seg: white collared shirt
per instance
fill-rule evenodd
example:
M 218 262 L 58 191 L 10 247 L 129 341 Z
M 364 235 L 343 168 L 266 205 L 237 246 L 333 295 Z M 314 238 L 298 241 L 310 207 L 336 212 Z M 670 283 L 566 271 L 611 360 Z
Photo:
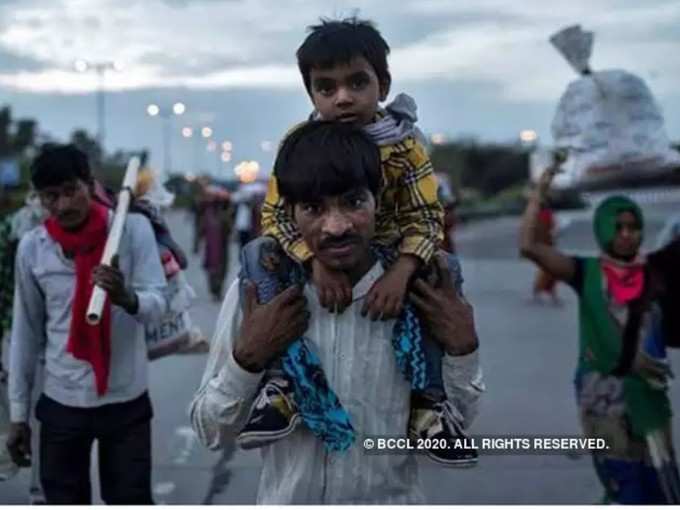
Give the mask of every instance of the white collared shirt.
M 377 262 L 353 289 L 353 304 L 340 315 L 331 314 L 320 306 L 315 289 L 309 283 L 304 290 L 311 316 L 310 325 L 305 336 L 318 355 L 330 385 L 349 414 L 356 433 L 356 443 L 346 452 L 328 454 L 323 444 L 302 424 L 290 435 L 262 449 L 263 465 L 257 499 L 259 504 L 353 504 L 362 503 L 399 504 L 424 503 L 425 499 L 420 484 L 416 459 L 413 455 L 369 455 L 361 447 L 366 436 L 406 437 L 410 408 L 410 387 L 397 366 L 391 338 L 394 321 L 374 322 L 360 315 L 363 298 L 384 270 Z M 191 422 L 202 443 L 213 450 L 235 437 L 243 426 L 264 373 L 251 373 L 240 367 L 233 358 L 233 344 L 239 333 L 242 317 L 237 280 L 231 286 L 223 303 L 203 380 L 190 408 Z M 477 351 L 468 355 L 456 357 L 444 355 L 442 368 L 444 383 L 449 400 L 464 418 L 466 428 L 476 414 L 478 400 L 484 389 Z

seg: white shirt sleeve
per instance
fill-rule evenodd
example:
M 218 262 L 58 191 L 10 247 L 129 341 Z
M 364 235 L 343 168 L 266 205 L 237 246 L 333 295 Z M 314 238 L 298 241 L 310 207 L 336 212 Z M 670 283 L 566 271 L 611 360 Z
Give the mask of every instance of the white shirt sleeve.
M 202 444 L 211 449 L 219 449 L 224 443 L 224 438 L 235 437 L 244 424 L 260 383 L 264 372 L 256 373 L 248 372 L 238 365 L 233 356 L 233 347 L 240 330 L 242 316 L 240 308 L 238 279 L 231 286 L 225 297 L 217 322 L 216 330 L 211 343 L 211 349 L 200 387 L 196 393 L 190 406 L 189 413 L 192 425 Z
M 27 422 L 30 414 L 32 388 L 39 355 L 45 344 L 45 300 L 31 269 L 34 264 L 33 250 L 35 242 L 35 236 L 25 236 L 19 244 L 15 262 L 15 284 L 12 327 L 10 346 L 8 391 L 10 404 L 10 418 L 12 422 Z
M 460 414 L 463 422 L 463 428 L 468 429 L 478 412 L 479 400 L 485 389 L 482 372 L 479 362 L 479 348 L 472 353 L 461 356 L 452 356 L 445 353 L 442 362 L 442 376 L 448 400 Z
M 130 247 L 132 251 L 133 265 L 129 285 L 136 293 L 138 300 L 138 310 L 134 317 L 143 324 L 159 321 L 165 312 L 167 305 L 163 292 L 167 284 L 160 260 L 160 256 L 154 234 L 149 220 L 140 214 L 133 214 L 128 217 L 128 225 L 131 230 Z

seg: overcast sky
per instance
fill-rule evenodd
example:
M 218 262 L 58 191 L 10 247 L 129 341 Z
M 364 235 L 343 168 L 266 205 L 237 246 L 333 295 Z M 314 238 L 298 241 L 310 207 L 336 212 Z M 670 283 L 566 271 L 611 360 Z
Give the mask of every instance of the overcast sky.
M 145 116 L 146 105 L 152 101 L 166 107 L 181 99 L 188 108 L 184 116 L 174 120 L 172 148 L 173 167 L 185 169 L 198 160 L 217 168 L 216 158 L 203 147 L 181 138 L 179 131 L 184 124 L 211 124 L 217 141 L 232 140 L 235 160 L 257 159 L 268 165 L 272 156 L 259 148 L 262 140 L 277 140 L 289 125 L 307 116 L 310 106 L 295 65 L 294 53 L 306 34 L 305 28 L 320 18 L 357 14 L 374 20 L 392 48 L 390 63 L 394 80 L 392 92 L 410 92 L 419 104 L 420 125 L 427 133 L 442 132 L 451 137 L 471 135 L 484 140 L 507 141 L 516 139 L 520 129 L 536 129 L 543 143 L 550 143 L 550 124 L 558 99 L 575 74 L 548 42 L 549 35 L 567 25 L 577 23 L 596 34 L 591 68 L 598 69 L 622 68 L 635 73 L 647 81 L 665 114 L 670 138 L 680 140 L 680 0 L 577 0 L 554 2 L 542 0 L 369 0 L 348 2 L 309 0 L 0 0 L 0 104 L 10 103 L 16 116 L 34 116 L 45 131 L 60 139 L 79 126 L 95 131 L 96 113 L 93 91 L 97 86 L 96 73 L 75 73 L 74 60 L 118 61 L 123 71 L 106 73 L 107 149 L 150 147 L 155 165 L 162 164 L 161 119 Z

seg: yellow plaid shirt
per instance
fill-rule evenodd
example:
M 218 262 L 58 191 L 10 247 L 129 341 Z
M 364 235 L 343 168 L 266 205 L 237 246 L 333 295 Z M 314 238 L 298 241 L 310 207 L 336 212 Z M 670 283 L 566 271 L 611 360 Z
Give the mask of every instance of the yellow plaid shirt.
M 424 147 L 414 137 L 408 137 L 401 142 L 380 147 L 383 181 L 379 201 L 379 208 L 376 212 L 376 233 L 373 240 L 377 244 L 388 247 L 398 247 L 399 253 L 414 255 L 427 264 L 443 239 L 443 209 L 437 198 L 437 183 L 430 160 Z M 305 262 L 313 256 L 296 226 L 284 199 L 279 194 L 276 176 L 272 175 L 269 181 L 268 190 L 262 209 L 261 222 L 263 235 L 274 237 L 288 255 L 299 262 Z

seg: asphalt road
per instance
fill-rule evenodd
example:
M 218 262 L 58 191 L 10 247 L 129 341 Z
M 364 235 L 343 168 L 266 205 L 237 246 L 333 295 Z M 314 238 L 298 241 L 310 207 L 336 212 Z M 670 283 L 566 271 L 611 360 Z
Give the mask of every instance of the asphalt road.
M 516 244 L 519 219 L 501 218 L 460 228 L 456 241 L 462 258 L 466 294 L 475 307 L 487 390 L 471 433 L 483 435 L 579 435 L 579 429 L 572 384 L 577 352 L 576 298 L 564 285 L 558 289 L 564 303 L 561 307 L 530 305 L 528 299 L 534 268 L 518 258 Z M 258 452 L 243 452 L 231 446 L 220 452 L 209 452 L 199 445 L 189 425 L 186 409 L 200 380 L 206 359 L 205 354 L 176 356 L 152 362 L 150 372 L 150 389 L 155 408 L 154 429 L 154 492 L 157 503 L 182 504 L 213 504 L 254 503 L 261 462 Z M 431 504 L 589 504 L 600 500 L 602 493 L 588 456 L 570 457 L 559 454 L 542 456 L 530 455 L 482 456 L 478 467 L 468 470 L 441 469 L 423 458 L 421 475 Z M 595 246 L 590 227 L 591 211 L 560 214 L 561 233 L 558 242 L 565 250 L 575 253 L 595 252 Z M 188 276 L 199 296 L 192 312 L 192 320 L 211 336 L 219 307 L 209 297 L 199 258 L 193 256 Z M 650 246 L 665 217 L 671 212 L 680 210 L 680 193 L 666 193 L 662 197 L 641 193 L 640 198 L 647 217 L 646 246 Z M 9 482 L 0 483 L 0 504 L 21 504 L 27 501 L 28 472 L 23 472 Z M 170 223 L 177 239 L 185 248 L 190 246 L 191 224 L 183 214 L 172 213 Z M 672 387 L 672 401 L 679 402 L 680 392 L 677 384 Z M 680 362 L 680 355 L 670 353 L 676 367 Z M 680 430 L 677 418 L 674 424 L 676 438 Z M 236 266 L 234 262 L 229 279 L 234 277 Z M 596 202 L 600 195 L 590 197 Z

